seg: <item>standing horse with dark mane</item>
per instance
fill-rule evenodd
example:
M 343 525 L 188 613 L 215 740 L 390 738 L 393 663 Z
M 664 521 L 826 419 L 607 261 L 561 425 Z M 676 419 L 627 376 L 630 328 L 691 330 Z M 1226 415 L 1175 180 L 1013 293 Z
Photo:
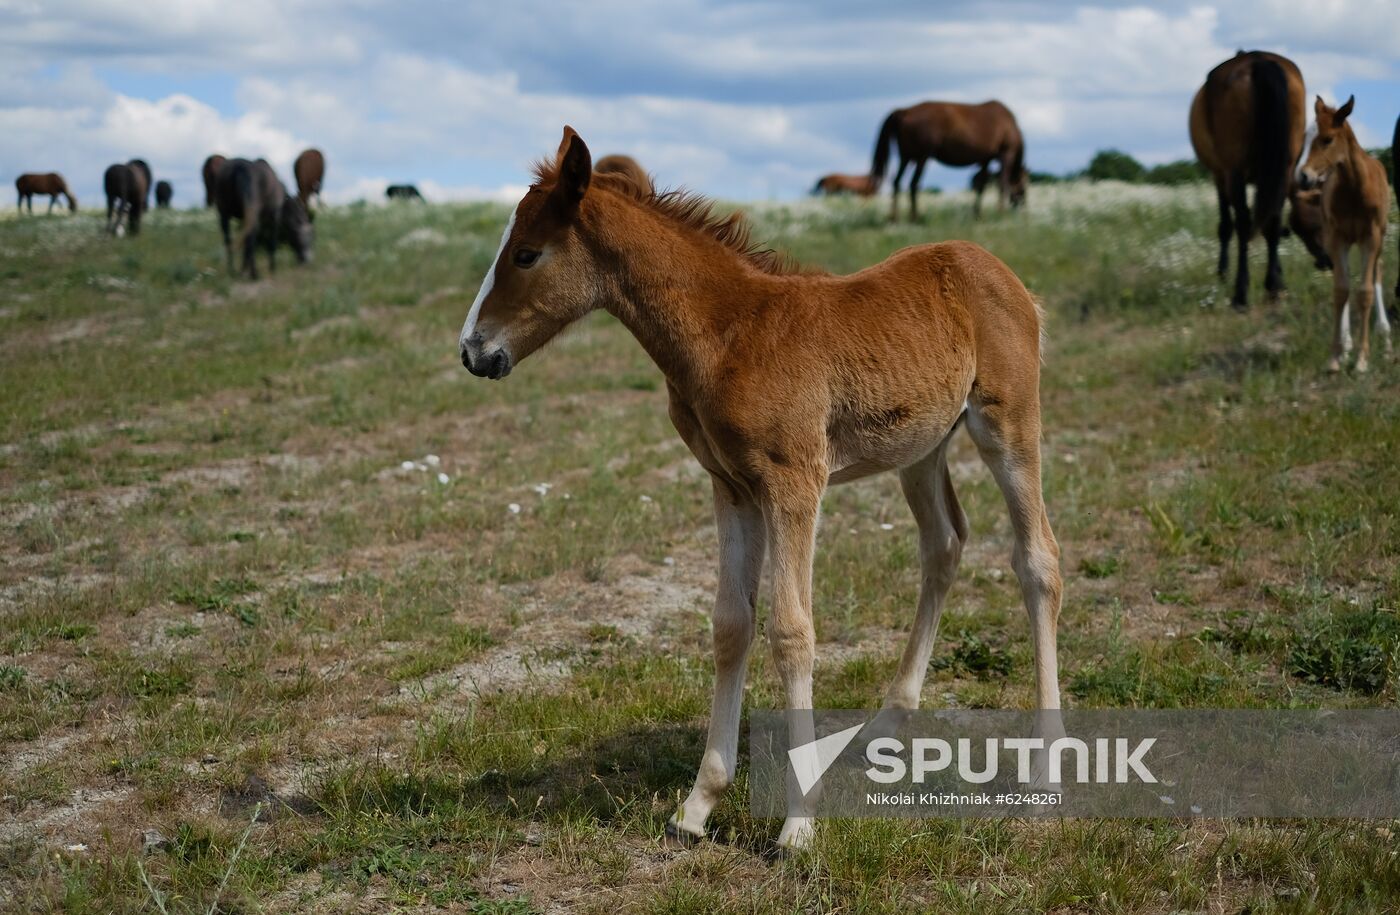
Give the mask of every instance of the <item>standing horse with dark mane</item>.
M 293 164 L 293 174 L 297 189 L 297 195 L 308 215 L 312 216 L 311 199 L 315 195 L 319 204 L 325 169 L 325 159 L 323 154 L 318 148 L 308 148 L 298 155 Z
M 223 155 L 213 154 L 206 158 L 201 169 L 202 178 L 206 191 L 206 207 L 213 207 L 216 202 L 216 194 L 217 180 L 219 172 L 227 161 Z
M 1360 146 L 1348 121 L 1354 107 L 1354 96 L 1338 108 L 1328 107 L 1319 96 L 1315 102 L 1315 122 L 1308 130 L 1296 177 L 1305 188 L 1321 187 L 1323 241 L 1333 265 L 1334 337 L 1328 371 L 1337 372 L 1351 344 L 1347 318 L 1349 299 L 1357 304 L 1360 338 L 1355 370 L 1359 373 L 1367 372 L 1369 355 L 1369 320 L 1374 306 L 1377 332 L 1383 337 L 1386 353 L 1391 351 L 1390 328 L 1381 294 L 1381 262 L 1390 204 L 1390 194 L 1384 166 Z M 1360 248 L 1360 274 L 1353 288 L 1347 259 L 1352 247 Z
M 1004 210 L 1008 202 L 1015 208 L 1024 202 L 1028 180 L 1024 162 L 1024 140 L 1014 115 L 998 100 L 977 104 L 931 101 L 894 111 L 883 121 L 874 149 L 870 178 L 876 189 L 883 181 L 887 168 L 891 141 L 898 145 L 900 163 L 893 179 L 891 221 L 897 220 L 898 199 L 905 170 L 910 162 L 915 163 L 910 186 L 910 220 L 917 220 L 917 194 L 927 160 L 931 158 L 950 166 L 980 166 L 973 183 L 976 190 L 974 212 L 980 215 L 982 190 L 991 174 L 990 167 L 993 162 L 999 163 L 999 208 Z
M 48 211 L 50 215 L 59 195 L 65 196 L 70 212 L 76 212 L 78 204 L 61 175 L 57 173 L 25 173 L 18 177 L 15 183 L 18 194 L 17 208 L 22 212 L 27 201 L 29 212 L 32 216 L 32 200 L 35 195 L 48 195 L 50 199 Z
M 141 218 L 146 208 L 147 193 L 146 172 L 130 163 L 112 165 L 105 171 L 103 181 L 107 202 L 106 232 L 115 236 L 120 229 L 123 218 L 125 218 L 128 232 L 133 236 L 139 233 Z
M 1305 124 L 1305 90 L 1301 73 L 1291 60 L 1266 51 L 1241 52 L 1213 69 L 1193 99 L 1189 119 L 1190 139 L 1200 162 L 1213 175 L 1218 197 L 1220 250 L 1217 271 L 1222 280 L 1228 273 L 1230 236 L 1235 232 L 1238 240 L 1237 271 L 1232 303 L 1239 311 L 1247 307 L 1249 279 L 1247 256 L 1248 244 L 1256 229 L 1262 228 L 1269 254 L 1264 287 L 1274 297 L 1284 289 L 1277 247 L 1282 233 L 1282 207 L 1290 188 L 1290 173 L 1302 147 Z M 1257 186 L 1252 214 L 1247 200 L 1247 184 Z
M 756 249 L 739 214 L 716 216 L 706 200 L 681 192 L 646 196 L 628 179 L 594 172 L 584 140 L 567 126 L 555 159 L 538 167 L 534 182 L 510 218 L 458 338 L 459 358 L 473 375 L 500 380 L 569 325 L 595 310 L 607 310 L 633 334 L 665 376 L 673 425 L 712 482 L 721 566 L 713 616 L 715 685 L 708 737 L 694 787 L 667 828 L 676 841 L 704 837 L 707 817 L 735 776 L 745 674 L 765 556 L 771 565 L 770 647 L 790 715 L 792 746 L 812 739 L 812 681 L 815 656 L 812 597 L 813 552 L 822 497 L 829 486 L 889 471 L 897 472 L 919 529 L 922 585 L 909 641 L 883 705 L 895 716 L 918 707 L 938 624 L 969 530 L 946 463 L 951 436 L 964 423 L 1006 499 L 1015 541 L 1012 557 L 1031 624 L 1037 701 L 1041 709 L 1059 709 L 1055 631 L 1061 603 L 1060 553 L 1043 504 L 1040 467 L 1040 309 L 1015 274 L 988 251 L 966 241 L 918 245 L 848 277 L 798 269 L 771 251 Z M 813 823 L 806 805 L 791 809 L 777 840 L 784 847 L 810 844 Z

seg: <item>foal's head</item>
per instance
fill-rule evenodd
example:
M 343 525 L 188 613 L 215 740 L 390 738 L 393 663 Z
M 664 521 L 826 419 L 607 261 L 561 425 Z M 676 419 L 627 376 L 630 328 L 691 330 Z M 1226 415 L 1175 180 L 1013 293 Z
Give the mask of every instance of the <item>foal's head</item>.
M 1319 96 L 1315 101 L 1315 122 L 1308 130 L 1304 147 L 1297 169 L 1296 178 L 1304 188 L 1313 188 L 1323 183 L 1336 165 L 1348 157 L 1350 144 L 1345 140 L 1353 135 L 1347 119 L 1354 109 L 1354 95 L 1338 108 L 1329 108 Z
M 602 298 L 592 254 L 580 238 L 577 218 L 592 177 L 591 154 L 581 138 L 566 125 L 554 167 L 543 171 L 553 179 L 534 184 L 517 206 L 503 234 L 499 250 L 480 287 L 459 338 L 459 352 L 464 366 L 474 375 L 495 379 L 506 377 L 514 365 L 534 352 L 569 324 L 598 307 Z

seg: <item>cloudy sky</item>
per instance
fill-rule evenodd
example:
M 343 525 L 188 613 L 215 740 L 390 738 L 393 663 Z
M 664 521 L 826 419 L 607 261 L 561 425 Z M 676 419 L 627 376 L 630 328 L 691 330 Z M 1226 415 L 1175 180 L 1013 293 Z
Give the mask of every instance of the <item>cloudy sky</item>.
M 286 0 L 0 0 L 0 171 L 59 170 L 88 205 L 96 204 L 102 171 L 108 163 L 141 155 L 175 185 L 178 205 L 199 200 L 198 166 L 209 152 L 268 157 L 287 179 L 295 152 L 313 143 L 328 154 L 327 198 L 340 201 L 380 195 L 386 181 L 416 181 L 431 199 L 513 195 L 526 180 L 528 161 L 555 148 L 562 123 L 574 124 L 596 153 L 630 151 L 666 185 L 683 184 L 732 199 L 793 197 L 826 171 L 865 171 L 878 124 L 890 109 L 928 98 L 1005 101 L 1019 116 L 1032 168 L 1059 172 L 1081 167 L 1097 148 L 1119 147 L 1150 163 L 1191 155 L 1185 125 L 1190 98 L 1210 67 L 1242 46 L 1284 51 L 1301 65 L 1310 91 L 1331 99 L 1357 94 L 1357 129 L 1368 146 L 1388 142 L 1400 102 L 1400 0 L 1238 0 L 1214 3 L 903 2 L 636 0 L 463 2 Z M 931 168 L 925 183 L 963 187 L 968 176 Z

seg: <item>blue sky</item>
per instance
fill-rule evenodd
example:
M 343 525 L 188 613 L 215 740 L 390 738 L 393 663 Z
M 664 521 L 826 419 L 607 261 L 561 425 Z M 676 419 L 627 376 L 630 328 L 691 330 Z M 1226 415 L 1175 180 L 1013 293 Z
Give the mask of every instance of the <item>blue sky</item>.
M 177 205 L 199 200 L 198 166 L 209 152 L 268 157 L 286 178 L 296 151 L 315 144 L 328 154 L 328 198 L 378 197 L 387 182 L 416 181 L 432 199 L 518 196 L 532 159 L 553 149 L 565 121 L 578 128 L 596 154 L 631 152 L 666 185 L 682 184 L 734 200 L 798 196 L 823 172 L 866 170 L 876 129 L 888 110 L 924 99 L 1004 100 L 1020 119 L 1033 169 L 1061 172 L 1080 167 L 1099 148 L 1119 147 L 1150 163 L 1191 155 L 1185 127 L 1189 99 L 1210 67 L 1242 46 L 1285 52 L 1301 65 L 1310 91 L 1331 99 L 1357 94 L 1356 129 L 1370 146 L 1388 142 L 1400 104 L 1400 5 L 1390 0 L 1241 0 L 1231 3 L 896 2 L 873 4 L 812 0 L 543 3 L 322 2 L 147 0 L 141 4 L 62 0 L 0 0 L 0 170 L 61 170 L 86 204 L 96 204 L 102 170 L 111 162 L 141 156 L 175 185 Z M 925 184 L 964 187 L 967 173 L 930 168 Z

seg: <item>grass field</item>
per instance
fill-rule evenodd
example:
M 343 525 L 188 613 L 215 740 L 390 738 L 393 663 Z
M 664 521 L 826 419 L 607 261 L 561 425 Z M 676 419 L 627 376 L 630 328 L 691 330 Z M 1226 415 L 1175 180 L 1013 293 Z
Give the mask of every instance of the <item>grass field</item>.
M 107 240 L 95 214 L 0 221 L 0 910 L 84 912 L 748 912 L 1395 912 L 1400 893 L 1395 822 L 1167 821 L 825 822 L 813 854 L 774 863 L 767 854 L 779 823 L 749 818 L 744 777 L 717 812 L 718 840 L 678 853 L 657 840 L 700 755 L 709 700 L 708 609 L 716 562 L 707 483 L 667 422 L 662 377 L 617 323 L 598 314 L 497 385 L 470 378 L 456 361 L 456 336 L 507 212 L 484 205 L 330 208 L 319 217 L 317 262 L 252 283 L 228 278 L 212 214 L 155 212 L 138 238 Z M 1325 375 L 1330 279 L 1314 271 L 1297 241 L 1285 242 L 1288 298 L 1236 316 L 1214 276 L 1214 202 L 1208 189 L 1069 184 L 1033 189 L 1029 212 L 972 221 L 964 195 L 931 198 L 923 225 L 887 227 L 883 201 L 756 206 L 757 237 L 834 271 L 854 271 L 907 244 L 947 238 L 975 239 L 1008 262 L 1049 309 L 1044 383 L 1046 489 L 1067 575 L 1060 652 L 1067 704 L 1082 707 L 1394 707 L 1400 683 L 1400 364 L 1380 359 L 1368 377 Z M 913 524 L 892 476 L 833 490 L 827 497 L 816 568 L 817 705 L 867 707 L 879 702 L 913 612 L 918 577 Z M 1029 633 L 1009 563 L 1009 530 L 998 492 L 963 435 L 951 463 L 973 529 L 924 694 L 928 706 L 1027 707 L 1032 699 Z M 762 650 L 750 666 L 750 705 L 777 707 L 777 689 Z

